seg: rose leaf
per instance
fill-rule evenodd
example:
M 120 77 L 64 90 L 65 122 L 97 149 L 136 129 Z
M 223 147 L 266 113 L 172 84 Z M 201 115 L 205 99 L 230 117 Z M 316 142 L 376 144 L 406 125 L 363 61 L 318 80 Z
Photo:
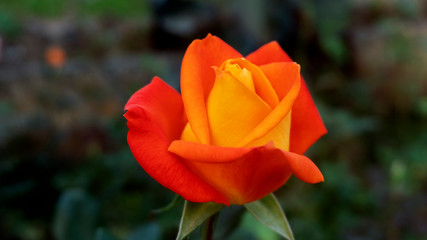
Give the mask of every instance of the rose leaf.
M 224 205 L 212 202 L 204 203 L 196 203 L 188 201 L 185 201 L 184 206 L 183 212 L 180 223 L 179 227 L 179 231 L 176 240 L 181 240 L 183 239 L 199 226 L 208 218 L 222 209 Z
M 292 231 L 285 214 L 278 201 L 276 197 L 272 193 L 263 198 L 254 202 L 249 203 L 244 205 L 245 207 L 253 217 L 288 240 L 294 240 L 294 235 L 293 237 Z

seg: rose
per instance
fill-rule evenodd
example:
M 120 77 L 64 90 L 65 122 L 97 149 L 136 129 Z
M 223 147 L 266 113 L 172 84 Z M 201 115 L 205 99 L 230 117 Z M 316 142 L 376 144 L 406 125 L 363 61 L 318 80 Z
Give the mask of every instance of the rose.
M 135 93 L 129 100 L 125 107 L 128 127 L 128 142 L 133 155 L 146 172 L 161 184 L 190 201 L 197 202 L 207 202 L 212 201 L 225 204 L 245 204 L 259 199 L 281 187 L 289 178 L 292 173 L 305 182 L 312 183 L 323 181 L 323 175 L 311 160 L 302 155 L 326 130 L 304 82 L 299 75 L 300 66 L 293 62 L 276 42 L 268 43 L 245 58 L 220 39 L 209 34 L 205 39 L 193 41 L 184 55 L 181 72 L 181 88 L 182 96 L 157 77 L 149 84 Z

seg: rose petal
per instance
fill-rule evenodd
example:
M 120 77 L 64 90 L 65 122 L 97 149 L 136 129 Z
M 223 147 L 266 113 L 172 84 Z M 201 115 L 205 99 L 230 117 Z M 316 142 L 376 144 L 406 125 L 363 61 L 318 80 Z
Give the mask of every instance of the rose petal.
M 159 77 L 154 77 L 151 83 L 142 88 L 132 95 L 125 106 L 125 110 L 128 110 L 139 107 L 145 109 L 150 118 L 156 120 L 159 126 L 165 133 L 170 140 L 179 138 L 183 127 L 183 124 L 186 120 L 181 98 L 178 92 L 177 92 L 165 83 Z M 167 114 L 170 118 L 174 119 L 174 122 L 164 116 Z
M 245 68 L 251 73 L 254 85 L 256 92 L 260 98 L 261 98 L 272 108 L 276 107 L 278 105 L 279 101 L 278 97 L 270 82 L 261 70 L 260 68 L 248 61 L 244 59 L 233 59 L 232 61 L 233 63 L 237 63 L 242 69 Z
M 323 135 L 327 133 L 327 131 L 320 116 L 309 92 L 304 80 L 302 79 L 300 92 L 293 106 L 292 111 L 291 133 L 290 140 L 290 151 L 293 152 L 302 154 L 318 139 Z M 274 41 L 263 46 L 246 57 L 246 59 L 259 66 L 275 62 L 290 62 L 292 61 L 278 43 Z
M 295 63 L 285 62 L 278 62 L 276 63 L 272 63 L 260 66 L 260 68 L 268 79 L 279 97 L 279 99 L 283 100 L 283 105 L 289 98 L 283 99 L 289 92 L 295 84 L 295 79 L 297 79 L 299 74 L 299 69 Z M 289 149 L 291 122 L 291 110 L 280 120 L 279 118 L 279 123 L 260 138 L 257 138 L 245 146 L 259 146 L 263 145 L 272 140 L 273 140 L 276 147 L 288 151 Z M 286 113 L 286 108 L 283 112 Z M 296 91 L 296 87 L 294 90 Z
M 154 78 L 152 82 L 134 94 L 126 105 L 127 112 L 125 114 L 129 130 L 128 135 L 128 143 L 133 154 L 138 162 L 148 174 L 161 184 L 167 188 L 182 196 L 187 200 L 195 202 L 207 202 L 212 201 L 228 205 L 228 201 L 225 196 L 198 177 L 175 155 L 167 151 L 171 140 L 178 139 L 186 121 L 183 115 L 183 107 L 181 99 L 178 93 L 158 78 Z
M 246 59 L 255 64 L 259 66 L 275 62 L 292 62 L 292 60 L 291 59 L 275 40 L 271 42 L 266 44 L 261 47 L 257 50 L 247 56 Z
M 245 146 L 245 147 L 260 146 L 264 145 L 269 142 L 273 141 L 275 146 L 278 148 L 288 151 L 290 143 L 289 144 L 290 139 L 291 121 L 292 111 L 289 111 L 289 113 L 272 129 L 266 134 L 260 138 L 256 139 Z
M 317 167 L 310 159 L 303 155 L 301 155 L 294 153 L 285 151 L 281 151 L 287 160 L 290 167 L 294 175 L 300 179 L 301 180 L 308 183 L 314 183 L 323 182 L 324 180 L 323 176 L 319 169 Z
M 263 72 L 267 78 L 270 82 L 278 97 L 280 101 L 285 97 L 292 87 L 294 82 L 293 80 L 295 76 L 300 74 L 299 71 L 299 67 L 296 67 L 297 64 L 293 62 L 276 62 L 271 64 L 262 65 L 259 67 Z
M 183 131 L 182 132 L 180 139 L 181 139 L 192 142 L 199 142 L 197 138 L 191 128 L 190 124 L 187 121 L 187 124 L 185 126 Z
M 207 105 L 208 117 L 210 126 L 211 144 L 221 146 L 233 147 L 245 136 L 250 132 L 271 112 L 271 108 L 258 96 L 228 72 L 224 72 L 218 69 L 215 83 L 211 91 L 207 101 Z
M 288 64 L 285 66 L 291 69 L 286 69 L 282 72 L 277 72 L 277 76 L 282 76 L 278 74 L 282 74 L 284 72 L 288 74 L 286 77 L 287 81 L 291 82 L 292 86 L 286 95 L 281 101 L 277 107 L 273 109 L 271 113 L 247 135 L 236 145 L 240 147 L 245 146 L 251 142 L 264 136 L 277 126 L 285 117 L 290 111 L 299 93 L 301 83 L 299 73 L 299 65 L 294 63 L 292 64 Z
M 272 144 L 255 148 L 231 148 L 214 146 L 182 141 L 174 141 L 171 145 L 169 149 L 183 158 L 186 163 L 192 170 L 196 174 L 225 195 L 231 204 L 243 204 L 257 200 L 276 190 L 284 184 L 289 178 L 291 174 L 291 170 L 284 155 L 281 150 L 274 148 Z
M 318 111 L 304 81 L 302 79 L 301 89 L 299 94 L 293 106 L 292 111 L 291 133 L 290 140 L 290 151 L 297 153 L 302 154 L 315 142 L 322 136 L 328 132 L 325 127 Z
M 206 109 L 206 100 L 215 80 L 215 71 L 210 67 L 215 66 L 219 67 L 225 60 L 233 58 L 238 58 L 242 57 L 239 53 L 220 39 L 209 34 L 205 39 L 193 41 L 188 48 L 183 58 L 181 72 L 181 88 L 182 96 L 187 116 L 191 127 L 194 133 L 201 143 L 210 144 L 209 124 Z
M 234 161 L 239 158 L 251 151 L 254 148 L 237 148 L 208 145 L 182 140 L 176 140 L 171 143 L 168 150 L 182 157 L 184 157 L 188 160 L 197 162 L 214 163 L 224 163 Z

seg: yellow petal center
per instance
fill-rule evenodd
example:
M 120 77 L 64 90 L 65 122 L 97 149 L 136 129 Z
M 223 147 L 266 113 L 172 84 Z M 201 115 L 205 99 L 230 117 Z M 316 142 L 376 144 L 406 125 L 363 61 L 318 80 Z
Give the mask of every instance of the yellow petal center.
M 225 71 L 223 72 L 228 72 L 235 78 L 245 85 L 247 88 L 253 92 L 255 92 L 254 82 L 253 81 L 251 72 L 247 70 L 249 69 L 244 68 L 242 69 L 239 64 L 233 62 L 233 59 L 231 59 L 226 61 L 221 65 L 220 70 Z
M 206 109 L 208 118 L 210 135 L 210 144 L 218 146 L 231 147 L 248 147 L 264 145 L 272 141 L 275 146 L 284 150 L 289 150 L 289 145 L 291 122 L 291 111 L 292 105 L 299 91 L 300 84 L 299 65 L 295 64 L 286 64 L 280 67 L 287 71 L 276 71 L 279 73 L 286 72 L 278 76 L 272 75 L 275 84 L 265 75 L 261 68 L 242 58 L 225 60 L 220 67 L 212 66 L 215 73 L 215 80 L 212 88 L 206 100 Z M 192 129 L 188 123 L 182 132 L 181 139 L 193 142 L 199 142 Z M 282 96 L 280 99 L 276 93 L 277 90 Z M 283 86 L 282 88 L 275 89 L 273 86 Z

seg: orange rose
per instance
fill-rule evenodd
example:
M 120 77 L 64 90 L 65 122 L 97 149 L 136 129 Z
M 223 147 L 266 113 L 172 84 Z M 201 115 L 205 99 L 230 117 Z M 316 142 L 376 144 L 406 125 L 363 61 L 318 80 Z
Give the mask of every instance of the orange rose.
M 181 73 L 181 88 L 182 96 L 157 77 L 149 84 L 134 94 L 125 106 L 129 130 L 128 141 L 132 153 L 146 172 L 164 186 L 192 202 L 207 202 L 212 201 L 224 204 L 245 204 L 259 199 L 281 187 L 289 178 L 292 173 L 305 182 L 314 183 L 323 181 L 323 175 L 311 160 L 302 155 L 326 130 L 304 82 L 300 75 L 300 66 L 292 61 L 276 42 L 268 43 L 245 58 L 216 36 L 208 35 L 204 40 L 194 40 L 187 50 L 183 59 Z

